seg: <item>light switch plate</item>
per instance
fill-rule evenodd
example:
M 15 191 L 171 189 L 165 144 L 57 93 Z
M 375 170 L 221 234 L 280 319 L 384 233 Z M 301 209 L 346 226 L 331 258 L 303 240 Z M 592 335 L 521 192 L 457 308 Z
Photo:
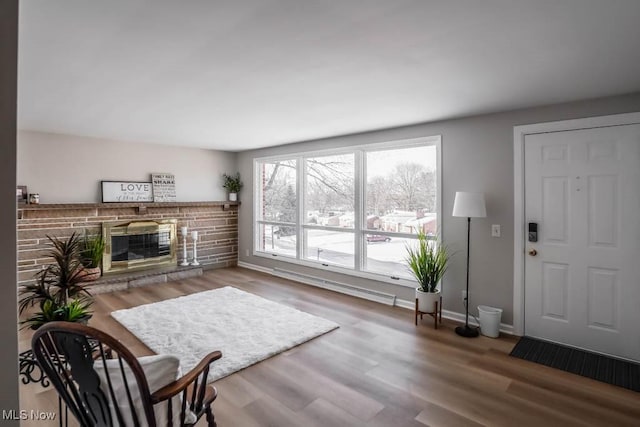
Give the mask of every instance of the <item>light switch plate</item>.
M 501 226 L 498 224 L 493 224 L 491 228 L 491 233 L 492 237 L 501 237 Z

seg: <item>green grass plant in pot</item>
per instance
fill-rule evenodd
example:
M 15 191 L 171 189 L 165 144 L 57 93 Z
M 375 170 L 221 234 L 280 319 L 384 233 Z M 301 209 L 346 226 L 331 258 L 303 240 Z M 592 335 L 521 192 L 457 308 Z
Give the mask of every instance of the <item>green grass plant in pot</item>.
M 84 268 L 84 274 L 82 281 L 89 282 L 99 279 L 102 273 L 101 269 L 101 265 L 105 248 L 105 243 L 101 235 L 89 236 L 85 236 L 81 245 L 82 247 L 80 253 L 81 261 Z
M 238 193 L 242 189 L 243 185 L 240 176 L 239 172 L 234 175 L 229 175 L 225 173 L 223 175 L 223 182 L 224 180 L 223 186 L 228 192 L 230 201 L 237 201 Z
M 434 302 L 439 301 L 440 297 L 440 290 L 439 286 L 442 278 L 448 266 L 449 254 L 447 248 L 438 240 L 430 240 L 423 230 L 418 231 L 417 245 L 413 246 L 409 244 L 406 245 L 407 254 L 406 259 L 409 268 L 418 283 L 416 290 L 416 297 L 418 300 L 418 310 L 425 312 L 430 312 L 434 311 Z
M 31 307 L 38 306 L 39 310 L 29 315 L 21 324 L 36 329 L 49 321 L 61 321 L 86 322 L 92 315 L 90 308 L 93 300 L 83 281 L 85 273 L 80 257 L 81 241 L 75 232 L 67 239 L 63 239 L 47 236 L 54 246 L 46 255 L 52 258 L 54 262 L 35 274 L 36 283 L 24 285 L 20 288 L 19 311 L 21 315 Z

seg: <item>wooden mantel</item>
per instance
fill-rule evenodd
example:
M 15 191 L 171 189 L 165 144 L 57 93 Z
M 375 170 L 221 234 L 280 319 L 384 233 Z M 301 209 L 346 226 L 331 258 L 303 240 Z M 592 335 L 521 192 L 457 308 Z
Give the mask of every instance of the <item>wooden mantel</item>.
M 136 209 L 138 213 L 144 213 L 150 208 L 160 208 L 164 209 L 171 208 L 198 207 L 221 207 L 228 210 L 233 206 L 238 206 L 241 202 L 219 201 L 203 201 L 199 202 L 164 202 L 160 203 L 146 202 L 110 203 L 77 203 L 55 204 L 30 204 L 18 205 L 18 219 L 22 219 L 25 215 L 22 213 L 28 211 L 59 210 L 100 209 L 116 209 L 131 208 Z
M 32 204 L 18 205 L 18 210 L 31 210 L 54 209 L 66 209 L 89 208 L 121 208 L 145 206 L 146 207 L 187 207 L 210 206 L 239 205 L 241 202 L 221 201 L 198 201 L 196 202 L 163 202 L 159 203 L 147 202 L 132 202 L 120 203 L 116 202 L 104 203 L 77 203 L 55 204 Z
M 239 202 L 216 201 L 196 202 L 128 203 L 83 203 L 19 205 L 17 211 L 18 253 L 18 281 L 20 285 L 34 281 L 32 276 L 50 261 L 46 252 L 52 248 L 46 236 L 67 237 L 74 232 L 96 234 L 101 232 L 102 222 L 138 219 L 177 219 L 177 227 L 188 226 L 190 231 L 199 231 L 198 259 L 204 268 L 227 267 L 237 265 L 238 251 L 238 212 Z M 187 250 L 191 250 L 190 242 Z

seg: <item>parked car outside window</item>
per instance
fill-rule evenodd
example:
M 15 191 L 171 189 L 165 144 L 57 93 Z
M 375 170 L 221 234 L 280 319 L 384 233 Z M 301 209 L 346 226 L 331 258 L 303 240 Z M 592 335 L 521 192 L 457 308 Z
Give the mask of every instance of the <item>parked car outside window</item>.
M 376 242 L 388 242 L 392 239 L 388 236 L 369 234 L 368 235 L 367 233 L 366 238 L 367 243 Z

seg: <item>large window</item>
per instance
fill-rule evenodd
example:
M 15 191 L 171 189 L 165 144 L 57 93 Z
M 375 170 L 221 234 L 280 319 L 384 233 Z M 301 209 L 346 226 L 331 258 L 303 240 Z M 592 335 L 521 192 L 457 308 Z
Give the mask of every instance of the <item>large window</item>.
M 256 227 L 254 253 L 327 269 L 402 283 L 411 277 L 405 261 L 406 247 L 415 243 L 418 229 L 435 238 L 438 232 L 440 180 L 439 176 L 440 136 L 364 146 L 343 150 L 335 150 L 255 160 L 255 211 Z

